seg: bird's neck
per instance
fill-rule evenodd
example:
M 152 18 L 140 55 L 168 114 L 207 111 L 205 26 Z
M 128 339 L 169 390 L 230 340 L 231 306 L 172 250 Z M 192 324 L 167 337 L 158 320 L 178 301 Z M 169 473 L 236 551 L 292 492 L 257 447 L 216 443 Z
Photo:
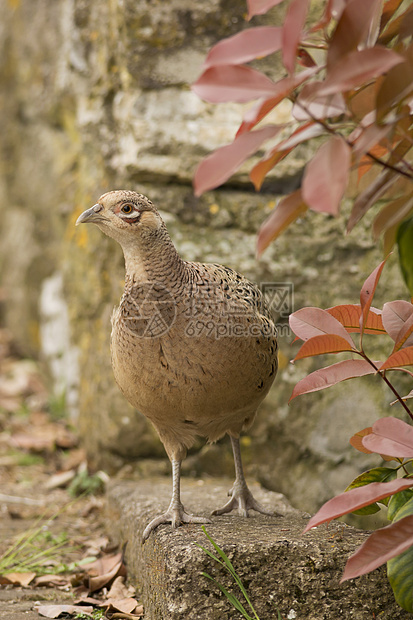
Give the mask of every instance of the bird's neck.
M 149 234 L 146 236 L 141 236 L 136 242 L 123 247 L 125 260 L 126 276 L 126 282 L 131 281 L 136 283 L 141 282 L 157 282 L 162 283 L 166 286 L 174 286 L 178 282 L 182 282 L 185 277 L 185 262 L 181 259 L 170 238 L 166 228 L 162 227 L 156 234 Z

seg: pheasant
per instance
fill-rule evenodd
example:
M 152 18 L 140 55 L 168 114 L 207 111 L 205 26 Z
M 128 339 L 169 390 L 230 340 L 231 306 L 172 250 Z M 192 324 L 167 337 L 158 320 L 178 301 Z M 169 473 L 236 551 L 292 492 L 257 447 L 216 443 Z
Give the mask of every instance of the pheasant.
M 235 463 L 235 480 L 228 503 L 211 514 L 221 515 L 237 508 L 240 515 L 247 516 L 250 509 L 272 515 L 256 501 L 248 487 L 243 472 L 239 438 L 240 432 L 251 427 L 258 407 L 270 389 L 277 371 L 277 343 L 275 326 L 260 290 L 244 277 L 233 270 L 218 264 L 207 264 L 185 261 L 179 256 L 157 209 L 146 196 L 131 191 L 119 190 L 105 193 L 94 206 L 82 213 L 75 224 L 94 223 L 104 233 L 118 242 L 123 249 L 126 270 L 124 293 L 112 316 L 111 353 L 113 370 L 117 384 L 128 401 L 152 422 L 172 464 L 172 498 L 168 509 L 149 523 L 143 532 L 143 542 L 159 524 L 171 523 L 173 529 L 184 523 L 208 523 L 209 519 L 187 513 L 180 500 L 180 474 L 182 461 L 198 435 L 213 443 L 226 434 L 230 435 Z

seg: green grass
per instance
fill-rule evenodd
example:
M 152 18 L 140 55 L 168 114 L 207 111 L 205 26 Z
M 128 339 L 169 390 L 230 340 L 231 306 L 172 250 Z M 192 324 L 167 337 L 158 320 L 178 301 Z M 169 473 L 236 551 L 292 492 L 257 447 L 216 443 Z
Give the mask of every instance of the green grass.
M 40 517 L 30 529 L 17 537 L 0 557 L 0 574 L 33 572 L 37 575 L 48 574 L 58 574 L 72 572 L 85 563 L 95 560 L 95 558 L 85 558 L 77 562 L 65 563 L 63 559 L 74 552 L 78 552 L 78 548 L 71 544 L 68 534 L 64 531 L 57 534 L 52 533 L 49 528 L 52 522 L 65 510 L 66 506 L 50 518 Z
M 214 582 L 223 593 L 235 609 L 239 611 L 246 620 L 260 620 L 260 619 L 256 611 L 240 578 L 236 572 L 233 565 L 225 553 L 206 531 L 205 526 L 202 526 L 202 529 L 207 538 L 213 546 L 218 555 L 215 554 L 201 545 L 197 544 L 204 552 L 227 570 L 231 575 L 234 581 L 240 589 L 249 610 L 248 612 L 245 607 L 237 597 L 230 592 L 215 579 L 205 572 L 201 574 L 213 582 Z M 282 620 L 280 613 L 277 608 L 278 620 Z M 251 617 L 250 613 L 254 614 Z

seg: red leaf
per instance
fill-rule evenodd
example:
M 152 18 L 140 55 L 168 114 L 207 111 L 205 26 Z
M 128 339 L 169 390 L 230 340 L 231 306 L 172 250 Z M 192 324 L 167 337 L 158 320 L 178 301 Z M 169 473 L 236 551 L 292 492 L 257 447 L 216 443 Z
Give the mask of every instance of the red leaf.
M 219 65 L 228 65 L 245 63 L 257 58 L 265 57 L 281 48 L 281 39 L 282 31 L 281 27 L 262 26 L 245 30 L 233 36 L 224 39 L 211 48 L 204 63 L 203 68 Z
M 326 95 L 318 96 L 318 90 L 323 82 L 312 82 L 304 85 L 299 95 L 294 104 L 292 112 L 293 117 L 299 121 L 314 119 L 321 119 L 335 117 L 340 115 L 346 113 L 347 109 L 344 99 L 341 93 L 337 93 L 333 95 Z
M 250 20 L 253 16 L 265 14 L 268 10 L 277 5 L 281 3 L 284 0 L 247 0 L 248 12 L 248 19 Z
M 373 48 L 351 52 L 339 60 L 331 69 L 328 73 L 325 81 L 318 94 L 326 95 L 349 90 L 362 85 L 367 81 L 382 75 L 392 67 L 399 63 L 404 61 L 404 58 L 393 51 L 380 46 L 376 46 Z
M 375 202 L 398 180 L 398 175 L 392 170 L 388 170 L 384 169 L 375 179 L 357 198 L 354 203 L 347 225 L 347 232 L 350 232 Z
M 322 145 L 313 158 L 306 166 L 302 183 L 303 198 L 310 208 L 315 211 L 328 213 L 335 216 L 338 215 L 340 203 L 348 182 L 349 174 L 349 169 L 351 162 L 351 149 L 342 138 L 333 135 L 327 142 Z
M 364 507 L 413 486 L 413 480 L 405 479 L 396 479 L 389 482 L 381 483 L 371 483 L 367 485 L 352 489 L 337 496 L 325 503 L 315 515 L 311 518 L 304 531 L 305 533 L 312 528 Z
M 413 365 L 413 346 L 408 347 L 397 351 L 389 356 L 389 357 L 379 369 L 380 370 L 384 370 L 392 368 L 396 368 L 400 366 Z
M 287 150 L 293 148 L 299 144 L 303 142 L 322 135 L 325 133 L 325 129 L 320 125 L 316 123 L 312 122 L 308 122 L 301 126 L 297 129 L 287 138 L 278 145 L 277 146 L 278 150 Z
M 284 65 L 289 73 L 293 75 L 295 67 L 298 45 L 300 41 L 307 14 L 308 8 L 309 0 L 292 0 L 287 11 L 282 30 L 282 53 Z
M 348 560 L 342 577 L 341 582 L 354 578 L 372 571 L 388 561 L 392 558 L 402 553 L 413 545 L 413 515 L 408 515 L 400 520 L 373 532 L 369 537 Z
M 345 351 L 355 351 L 354 345 L 350 345 L 346 339 L 340 336 L 328 334 L 324 335 L 315 336 L 304 342 L 294 359 L 294 361 L 305 358 L 324 354 L 344 352 Z
M 413 315 L 412 313 L 401 328 L 397 336 L 393 351 L 394 352 L 398 351 L 399 349 L 406 348 L 410 345 L 412 341 L 413 327 Z
M 194 176 L 194 182 L 195 194 L 198 196 L 204 192 L 216 187 L 225 182 L 242 163 L 251 155 L 258 150 L 264 141 L 274 136 L 280 131 L 280 127 L 274 125 L 262 128 L 255 131 L 240 135 L 230 144 L 218 149 L 204 159 L 198 166 Z
M 325 389 L 340 382 L 354 378 L 376 373 L 375 369 L 365 359 L 358 359 L 356 360 L 345 360 L 315 371 L 304 378 L 297 383 L 294 388 L 291 396 L 290 401 L 294 398 L 303 394 L 309 393 Z
M 349 0 L 346 5 L 331 39 L 328 50 L 327 59 L 327 65 L 328 69 L 332 68 L 341 58 L 350 52 L 358 49 L 361 44 L 366 42 L 372 22 L 380 9 L 382 4 L 381 0 L 354 0 Z
M 379 126 L 374 123 L 364 129 L 363 128 L 358 133 L 358 135 L 353 146 L 353 154 L 357 159 L 361 157 L 380 142 L 392 129 L 392 125 L 387 125 Z M 348 139 L 352 140 L 352 134 Z
M 269 97 L 277 93 L 276 84 L 262 73 L 249 67 L 237 65 L 220 65 L 207 68 L 192 86 L 192 90 L 201 98 L 209 102 L 218 103 L 231 101 L 240 102 L 245 102 L 262 97 Z
M 292 330 L 300 339 L 305 341 L 315 336 L 328 334 L 329 335 L 337 335 L 344 339 L 354 348 L 353 341 L 339 321 L 326 311 L 315 307 L 305 307 L 291 314 L 289 318 L 289 323 Z
M 348 333 L 360 333 L 360 324 L 361 306 L 354 304 L 343 304 L 327 309 L 326 311 L 337 319 L 345 328 Z M 367 318 L 364 330 L 364 333 L 375 334 L 384 334 L 385 330 L 382 322 L 381 311 L 375 308 L 370 308 Z
M 411 318 L 413 314 L 413 305 L 405 300 L 398 300 L 391 302 L 384 303 L 382 317 L 384 326 L 386 331 L 393 340 L 397 342 L 399 335 L 407 320 Z M 404 342 L 405 346 L 409 346 L 413 344 L 413 336 Z
M 387 258 L 379 264 L 368 277 L 365 281 L 360 292 L 360 298 L 361 308 L 362 312 L 360 316 L 360 332 L 363 333 L 366 325 L 367 319 L 376 288 L 379 280 Z
M 300 189 L 292 194 L 281 199 L 271 214 L 262 225 L 259 232 L 257 240 L 257 257 L 260 257 L 263 252 L 273 240 L 295 220 L 307 211 L 307 206 L 303 203 Z
M 381 233 L 396 226 L 409 215 L 413 208 L 413 195 L 405 195 L 389 203 L 384 207 L 381 210 L 374 220 L 373 225 L 373 236 L 377 240 Z
M 373 452 L 381 454 L 386 454 L 401 458 L 408 457 L 413 457 L 413 427 L 398 419 L 393 417 L 385 417 L 376 421 L 373 425 L 371 433 L 362 439 L 362 443 L 364 447 Z
M 318 71 L 318 67 L 305 70 L 296 75 L 283 78 L 274 84 L 274 91 L 271 97 L 257 103 L 245 113 L 243 121 L 236 135 L 238 135 L 251 129 L 267 115 L 272 109 L 298 86 L 312 76 Z
M 249 175 L 251 180 L 254 184 L 256 191 L 260 189 L 266 174 L 280 161 L 289 154 L 296 145 L 324 133 L 323 127 L 312 122 L 303 125 L 296 130 L 286 139 L 279 143 L 273 148 L 254 166 Z
M 385 75 L 378 92 L 376 101 L 377 117 L 378 122 L 382 121 L 392 109 L 394 105 L 400 106 L 405 99 L 407 104 L 413 89 L 413 68 L 412 64 L 408 62 L 404 62 L 394 67 Z
M 297 52 L 297 59 L 300 66 L 307 67 L 313 67 L 317 66 L 312 56 L 303 48 L 299 48 Z
M 373 453 L 371 451 L 364 447 L 362 441 L 364 437 L 372 432 L 372 427 L 368 427 L 356 433 L 350 438 L 349 442 L 354 448 L 363 453 L 369 454 Z M 372 371 L 375 372 L 371 366 L 370 364 L 370 368 L 372 368 Z M 360 360 L 362 361 L 366 363 L 365 360 Z

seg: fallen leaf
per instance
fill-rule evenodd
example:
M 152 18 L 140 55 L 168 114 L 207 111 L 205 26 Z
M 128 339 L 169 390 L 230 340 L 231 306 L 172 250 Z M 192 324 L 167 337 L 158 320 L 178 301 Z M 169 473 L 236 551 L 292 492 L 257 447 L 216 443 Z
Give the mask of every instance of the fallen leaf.
M 68 585 L 69 579 L 66 577 L 53 574 L 46 574 L 39 576 L 34 580 L 32 585 L 37 586 L 63 586 Z
M 107 595 L 107 599 L 123 599 L 130 598 L 134 591 L 134 587 L 127 587 L 125 584 L 125 580 L 123 576 L 119 576 L 115 578 L 115 579 Z
M 39 615 L 49 618 L 57 618 L 64 614 L 83 614 L 92 618 L 93 618 L 92 614 L 94 609 L 93 607 L 84 606 L 66 605 L 42 605 L 37 608 Z
M 26 572 L 22 573 L 7 573 L 0 577 L 0 584 L 5 584 L 3 585 L 9 584 L 21 586 L 25 587 L 29 585 L 33 580 L 36 576 L 36 573 L 32 572 Z
M 89 576 L 89 589 L 91 593 L 101 589 L 105 586 L 109 585 L 118 575 L 126 576 L 126 570 L 122 560 L 122 553 L 115 554 L 117 555 L 103 557 L 92 564 L 89 568 L 89 575 L 95 574 L 95 576 Z
M 120 599 L 110 598 L 100 604 L 100 607 L 109 608 L 114 611 L 118 611 L 123 613 L 130 614 L 137 608 L 138 602 L 133 598 L 126 598 Z

